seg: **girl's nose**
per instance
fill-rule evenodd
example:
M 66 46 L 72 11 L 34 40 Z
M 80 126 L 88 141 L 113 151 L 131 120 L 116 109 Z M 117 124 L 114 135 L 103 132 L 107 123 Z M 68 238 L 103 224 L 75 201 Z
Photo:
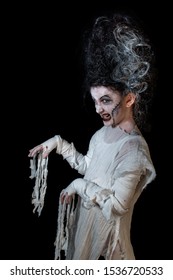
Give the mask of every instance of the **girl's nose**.
M 96 106 L 95 104 L 96 111 L 99 115 L 102 111 L 103 113 L 103 109 L 101 105 L 97 104 Z

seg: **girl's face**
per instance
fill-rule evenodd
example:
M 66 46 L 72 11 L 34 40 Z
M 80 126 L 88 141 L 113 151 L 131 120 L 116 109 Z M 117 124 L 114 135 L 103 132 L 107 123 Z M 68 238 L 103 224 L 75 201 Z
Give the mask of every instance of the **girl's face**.
M 114 127 L 118 125 L 122 124 L 127 121 L 128 121 L 128 119 L 132 114 L 131 115 L 132 112 L 131 103 L 129 103 L 130 98 L 128 98 L 128 95 L 124 97 L 122 97 L 118 91 L 114 91 L 110 88 L 102 86 L 97 86 L 99 87 L 91 87 L 91 95 L 93 100 L 95 104 L 96 111 L 101 117 L 105 126 L 110 126 Z

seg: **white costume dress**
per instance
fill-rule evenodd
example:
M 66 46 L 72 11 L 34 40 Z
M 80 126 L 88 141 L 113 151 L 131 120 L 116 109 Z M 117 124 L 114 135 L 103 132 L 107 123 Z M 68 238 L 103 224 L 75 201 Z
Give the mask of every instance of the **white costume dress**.
M 60 259 L 61 250 L 65 248 L 67 260 L 96 260 L 101 256 L 108 260 L 111 259 L 135 259 L 133 249 L 130 238 L 131 222 L 134 205 L 143 190 L 156 176 L 155 169 L 152 162 L 147 144 L 140 132 L 137 128 L 129 134 L 124 131 L 118 126 L 115 128 L 104 126 L 96 132 L 91 139 L 88 151 L 85 156 L 76 151 L 74 145 L 62 140 L 61 147 L 62 145 L 61 153 L 64 159 L 68 161 L 72 168 L 74 168 L 85 177 L 74 180 L 64 191 L 74 188 L 79 197 L 75 210 L 71 210 L 70 218 L 64 215 L 64 211 L 62 216 L 62 204 L 59 212 L 56 244 L 55 259 Z

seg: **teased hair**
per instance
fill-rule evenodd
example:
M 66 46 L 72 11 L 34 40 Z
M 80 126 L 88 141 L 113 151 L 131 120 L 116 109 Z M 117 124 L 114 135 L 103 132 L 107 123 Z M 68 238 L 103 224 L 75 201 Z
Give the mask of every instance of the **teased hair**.
M 133 19 L 128 16 L 119 14 L 114 14 L 111 16 L 98 17 L 95 22 L 87 37 L 86 36 L 84 55 L 85 81 L 85 86 L 86 92 L 89 92 L 91 87 L 96 86 L 105 86 L 119 91 L 123 96 L 129 92 L 133 92 L 136 96 L 136 102 L 134 108 L 134 117 L 136 122 L 139 127 L 143 126 L 145 120 L 146 120 L 148 108 L 151 100 L 153 87 L 153 81 L 154 73 L 152 68 L 152 64 L 154 60 L 154 53 L 148 38 L 144 34 L 142 30 Z

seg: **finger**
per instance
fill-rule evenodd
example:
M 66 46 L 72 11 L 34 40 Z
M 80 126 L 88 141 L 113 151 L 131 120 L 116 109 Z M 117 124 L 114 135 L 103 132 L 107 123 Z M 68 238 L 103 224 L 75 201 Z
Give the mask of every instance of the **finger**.
M 46 158 L 49 154 L 49 152 L 47 151 L 42 154 L 42 158 Z
M 65 199 L 67 204 L 70 204 L 72 199 L 72 197 L 67 194 Z
M 62 205 L 65 201 L 66 204 L 69 204 L 71 201 L 71 195 L 68 195 L 67 191 L 66 193 L 62 193 L 60 196 L 61 203 Z
M 64 203 L 65 195 L 66 194 L 62 193 L 60 195 L 60 199 L 62 205 Z
M 32 157 L 36 152 L 36 150 L 38 149 L 34 148 L 30 150 L 29 151 L 29 155 L 28 156 Z
M 68 205 L 69 201 L 69 197 L 70 196 L 66 195 L 65 200 L 65 201 Z
M 29 155 L 27 156 L 32 157 L 37 153 L 37 152 L 43 150 L 43 146 L 38 146 L 36 147 L 32 148 L 34 149 L 29 150 Z

